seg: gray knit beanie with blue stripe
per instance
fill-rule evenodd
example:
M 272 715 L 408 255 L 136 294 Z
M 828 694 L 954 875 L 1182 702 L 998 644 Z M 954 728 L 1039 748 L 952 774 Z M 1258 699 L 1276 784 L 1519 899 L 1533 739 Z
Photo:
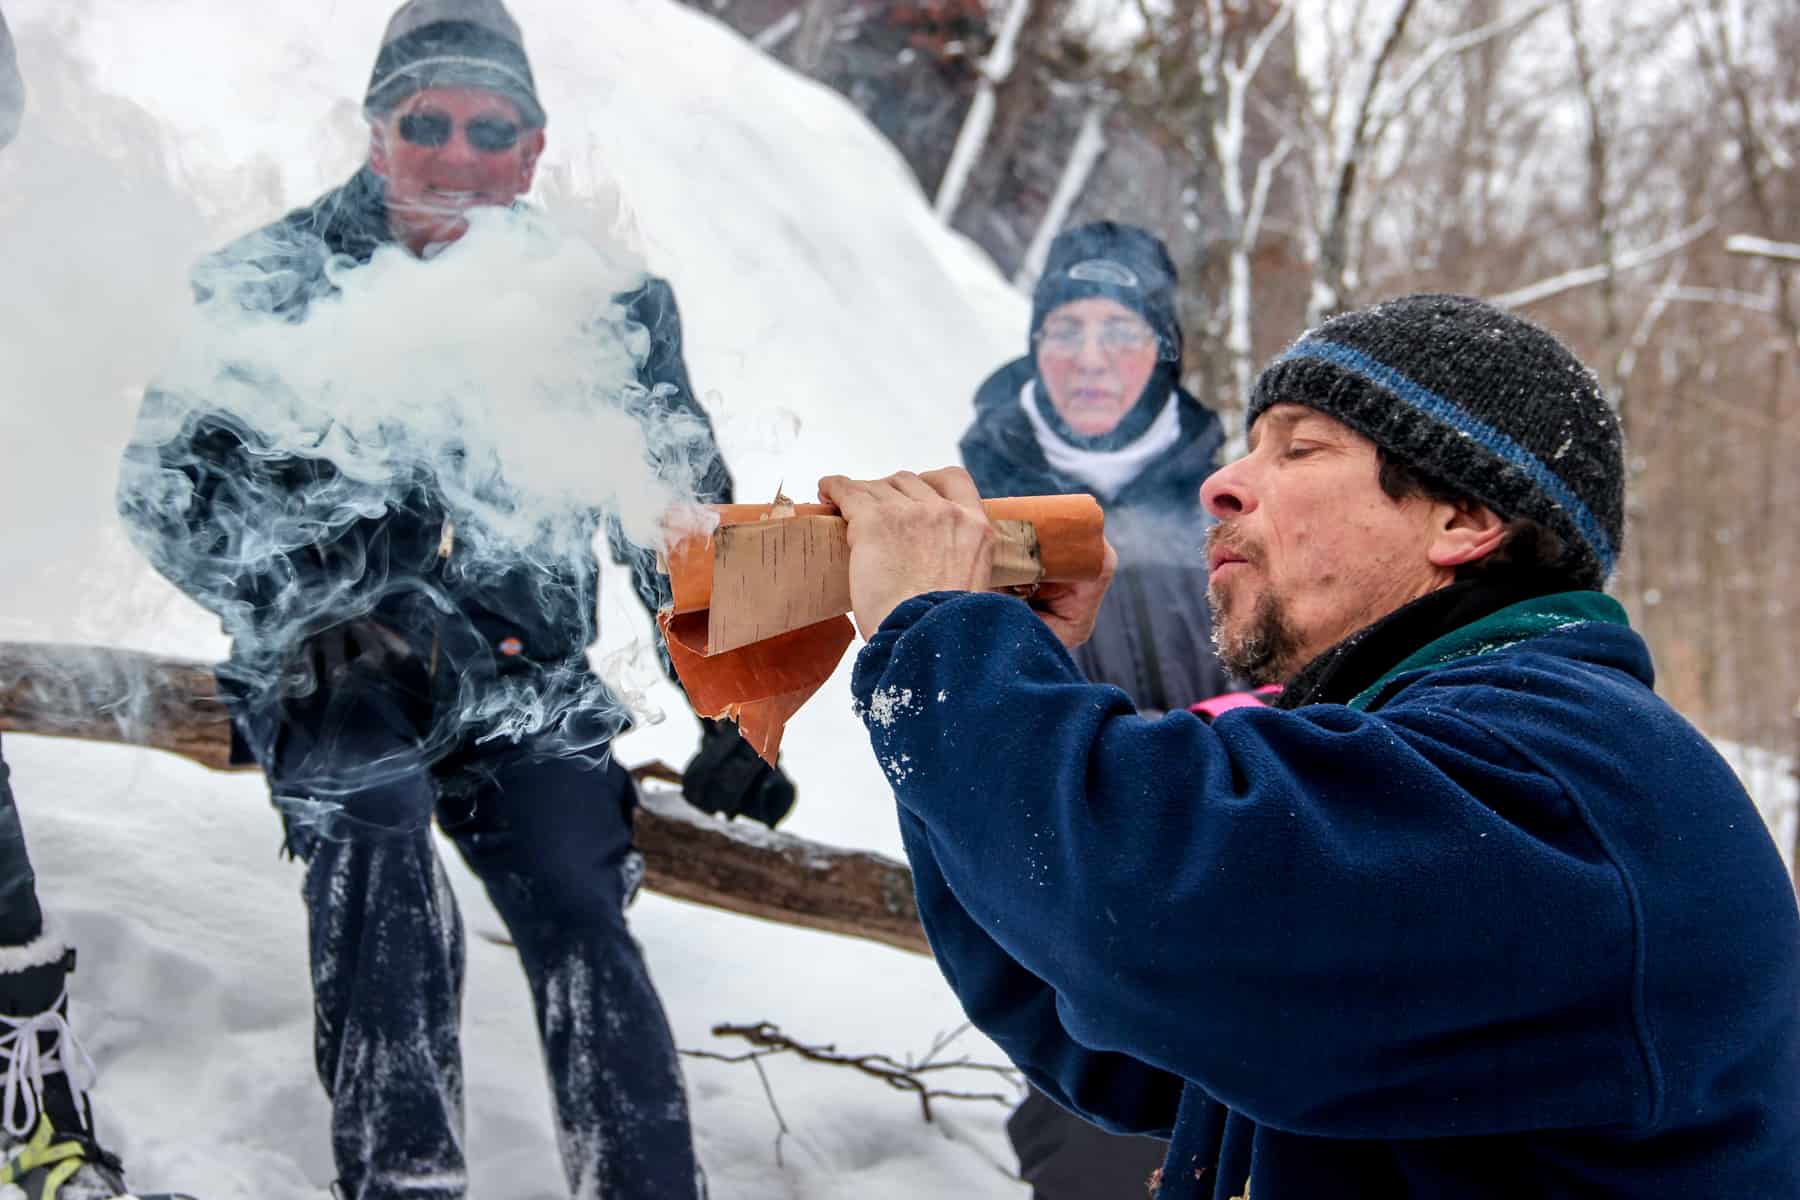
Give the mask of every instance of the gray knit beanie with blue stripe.
M 1248 400 L 1247 421 L 1252 424 L 1271 405 L 1288 401 L 1321 411 L 1368 437 L 1397 460 L 1466 494 L 1506 519 L 1528 518 L 1541 522 L 1582 554 L 1589 587 L 1601 587 L 1617 561 L 1623 533 L 1624 468 L 1622 430 L 1593 374 L 1547 331 L 1479 300 L 1453 295 L 1415 295 L 1339 316 L 1306 333 L 1260 375 Z

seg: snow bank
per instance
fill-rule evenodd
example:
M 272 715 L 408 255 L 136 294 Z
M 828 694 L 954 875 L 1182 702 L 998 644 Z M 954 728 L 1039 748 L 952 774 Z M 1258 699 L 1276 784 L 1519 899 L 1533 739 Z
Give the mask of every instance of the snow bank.
M 710 19 L 662 0 L 514 0 L 551 119 L 538 199 L 569 226 L 625 237 L 677 288 L 694 379 L 714 415 L 742 497 L 809 496 L 817 476 L 948 464 L 980 376 L 1020 348 L 1028 309 L 969 244 L 939 227 L 897 155 L 838 97 L 777 67 Z M 36 314 L 32 335 L 0 338 L 0 430 L 8 450 L 0 508 L 37 515 L 36 533 L 0 543 L 0 574 L 10 590 L 0 638 L 88 640 L 205 657 L 224 649 L 212 620 L 143 568 L 110 519 L 113 465 L 172 313 L 185 304 L 183 266 L 196 253 L 307 201 L 351 173 L 363 150 L 358 104 L 389 5 L 167 0 L 132 5 L 5 0 L 31 93 L 21 140 L 0 159 L 0 209 L 33 217 L 0 228 L 6 307 Z M 75 1022 L 102 1066 L 101 1118 L 140 1186 L 181 1185 L 207 1196 L 317 1197 L 331 1176 L 324 1101 L 312 1074 L 298 867 L 277 859 L 278 825 L 256 776 L 219 776 L 153 753 L 13 736 L 5 741 L 46 904 L 81 945 Z M 916 1101 L 848 1071 L 774 1059 L 766 1069 L 790 1133 L 776 1162 L 776 1119 L 751 1066 L 687 1062 L 700 1153 L 720 1198 L 1019 1196 L 997 1106 L 943 1105 L 936 1125 L 922 1123 Z M 889 949 L 762 924 L 647 895 L 632 912 L 682 1046 L 732 1051 L 709 1027 L 770 1020 L 801 1041 L 907 1056 L 961 1025 L 960 1012 L 931 962 Z M 465 1027 L 474 1195 L 514 1198 L 563 1195 L 524 982 L 510 951 L 480 938 L 502 926 L 452 853 L 447 855 L 472 936 Z M 789 828 L 812 838 L 897 851 L 891 799 L 853 718 L 842 673 L 792 728 L 786 757 L 802 796 Z M 613 571 L 603 600 L 601 660 L 671 714 L 621 743 L 620 758 L 684 760 L 696 737 L 684 705 L 646 662 L 648 625 Z M 998 1058 L 972 1035 L 951 1051 Z

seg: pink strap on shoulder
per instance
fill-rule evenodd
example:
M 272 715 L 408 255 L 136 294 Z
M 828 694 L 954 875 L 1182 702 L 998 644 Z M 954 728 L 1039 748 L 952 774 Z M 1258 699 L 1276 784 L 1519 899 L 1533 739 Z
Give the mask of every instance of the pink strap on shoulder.
M 1267 705 L 1282 689 L 1277 685 L 1266 685 L 1251 691 L 1228 692 L 1190 705 L 1189 711 L 1210 721 L 1227 711 L 1238 708 Z

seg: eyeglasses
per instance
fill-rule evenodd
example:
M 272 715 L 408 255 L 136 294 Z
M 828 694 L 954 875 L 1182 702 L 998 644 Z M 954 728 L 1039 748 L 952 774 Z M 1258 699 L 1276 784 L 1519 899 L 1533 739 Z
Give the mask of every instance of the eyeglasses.
M 410 144 L 431 148 L 441 147 L 449 142 L 455 123 L 448 114 L 433 109 L 404 114 L 399 120 L 397 126 L 400 137 Z M 514 148 L 523 130 L 518 123 L 494 117 L 478 117 L 464 122 L 464 136 L 474 149 L 488 153 L 498 153 Z
M 1141 322 L 1113 320 L 1101 323 L 1094 331 L 1103 354 L 1114 356 L 1142 350 L 1156 339 L 1153 331 Z M 1092 327 L 1076 323 L 1049 324 L 1036 335 L 1039 346 L 1047 354 L 1071 358 L 1081 353 L 1088 340 Z

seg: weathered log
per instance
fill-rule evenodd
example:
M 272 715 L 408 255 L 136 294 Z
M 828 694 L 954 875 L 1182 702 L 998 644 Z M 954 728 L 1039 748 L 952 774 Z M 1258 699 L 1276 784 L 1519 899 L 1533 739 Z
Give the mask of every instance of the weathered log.
M 830 847 L 749 824 L 723 821 L 690 808 L 672 788 L 647 787 L 636 820 L 636 841 L 647 862 L 646 886 L 665 895 L 774 921 L 871 940 L 918 953 L 929 953 L 917 915 L 910 872 L 904 864 L 874 853 Z M 229 720 L 208 665 L 106 647 L 43 643 L 0 643 L 0 731 L 66 737 L 142 746 L 178 754 L 213 770 L 229 770 Z M 673 773 L 658 763 L 642 774 L 666 782 Z

